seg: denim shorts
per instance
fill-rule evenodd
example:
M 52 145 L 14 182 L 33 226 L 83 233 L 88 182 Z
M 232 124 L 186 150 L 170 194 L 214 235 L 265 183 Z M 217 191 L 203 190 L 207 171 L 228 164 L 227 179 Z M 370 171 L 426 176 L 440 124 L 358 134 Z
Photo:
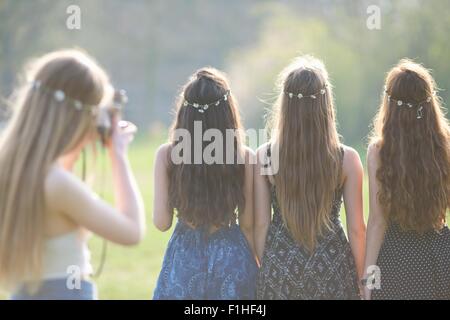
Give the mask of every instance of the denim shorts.
M 96 286 L 92 282 L 84 280 L 81 281 L 81 286 L 78 288 L 68 289 L 66 279 L 51 279 L 49 280 L 44 280 L 36 292 L 30 294 L 27 289 L 23 286 L 11 296 L 11 300 L 96 300 L 97 298 Z

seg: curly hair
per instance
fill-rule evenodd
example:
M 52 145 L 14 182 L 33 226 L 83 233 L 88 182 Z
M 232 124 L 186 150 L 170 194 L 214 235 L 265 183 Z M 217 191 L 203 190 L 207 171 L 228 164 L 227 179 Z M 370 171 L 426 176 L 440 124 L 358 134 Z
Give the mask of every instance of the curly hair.
M 385 92 L 383 100 L 374 122 L 374 133 L 371 141 L 378 146 L 380 163 L 376 174 L 380 187 L 378 196 L 386 221 L 399 224 L 402 229 L 415 231 L 422 233 L 433 229 L 438 230 L 443 226 L 450 199 L 450 132 L 448 122 L 444 114 L 440 100 L 435 94 L 435 83 L 429 71 L 421 65 L 410 60 L 404 59 L 388 73 L 385 83 Z M 419 107 L 422 111 L 422 117 L 418 116 Z

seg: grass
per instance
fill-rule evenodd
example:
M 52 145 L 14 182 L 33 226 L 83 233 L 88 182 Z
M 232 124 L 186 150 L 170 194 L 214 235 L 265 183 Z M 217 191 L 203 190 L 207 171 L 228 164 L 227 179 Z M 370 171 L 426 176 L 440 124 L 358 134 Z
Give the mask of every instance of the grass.
M 131 145 L 129 153 L 130 161 L 145 201 L 147 216 L 147 234 L 141 244 L 135 247 L 123 247 L 115 245 L 109 243 L 105 267 L 100 277 L 94 280 L 98 286 L 100 299 L 148 299 L 152 297 L 166 247 L 172 231 L 163 233 L 155 229 L 151 222 L 151 215 L 153 192 L 153 160 L 156 149 L 160 143 L 164 142 L 165 136 L 161 135 L 150 139 L 140 139 Z M 97 237 L 93 237 L 90 243 L 93 259 L 94 268 L 98 266 L 101 254 L 101 250 L 103 241 Z M 99 184 L 110 185 L 109 175 L 98 177 L 102 174 L 97 173 L 97 190 L 105 190 L 104 196 L 107 200 L 112 201 L 112 194 L 110 188 L 99 187 Z M 367 213 L 368 198 L 367 185 L 364 184 L 364 196 L 365 212 Z M 96 161 L 98 167 L 107 162 L 101 154 Z M 342 221 L 345 228 L 345 213 L 342 207 Z
M 102 273 L 99 278 L 94 280 L 98 286 L 100 299 L 150 299 L 153 294 L 166 246 L 172 231 L 163 233 L 155 229 L 151 222 L 151 215 L 153 192 L 153 161 L 156 148 L 165 140 L 162 135 L 146 139 L 140 138 L 130 146 L 129 155 L 130 161 L 145 202 L 147 221 L 147 233 L 144 239 L 137 247 L 124 247 L 108 243 L 106 262 Z M 113 197 L 111 188 L 104 187 L 110 185 L 110 174 L 100 176 L 97 172 L 96 183 L 96 188 L 108 201 L 112 202 Z M 103 241 L 97 237 L 93 237 L 90 243 L 92 253 L 94 268 L 98 267 L 101 255 Z M 101 154 L 96 161 L 97 167 L 108 163 Z M 107 164 L 105 172 L 110 172 Z
M 153 293 L 163 258 L 165 249 L 171 234 L 173 230 L 163 233 L 155 229 L 151 222 L 151 215 L 153 192 L 153 161 L 156 148 L 165 141 L 166 133 L 160 133 L 149 137 L 141 136 L 130 146 L 129 153 L 130 162 L 144 198 L 147 216 L 147 233 L 142 243 L 134 247 L 124 247 L 108 243 L 106 262 L 102 273 L 99 278 L 94 279 L 98 287 L 100 299 L 152 299 Z M 111 177 L 107 158 L 100 152 L 96 158 L 93 168 L 92 161 L 88 161 L 88 173 L 95 172 L 94 187 L 108 202 L 113 203 L 113 197 L 111 185 Z M 89 244 L 92 251 L 92 260 L 95 270 L 99 265 L 103 241 L 94 235 Z M 364 184 L 364 213 L 368 214 L 368 198 L 367 175 Z M 344 206 L 342 206 L 341 213 L 342 222 L 345 230 L 345 213 Z M 365 151 L 359 150 L 363 160 L 365 160 Z M 0 294 L 0 299 L 8 297 Z
M 132 247 L 124 247 L 108 243 L 106 261 L 100 277 L 94 279 L 98 287 L 100 299 L 151 299 L 159 273 L 167 243 L 173 230 L 164 233 L 157 230 L 151 223 L 151 215 L 153 192 L 153 163 L 155 151 L 160 144 L 164 142 L 166 135 L 162 133 L 149 137 L 141 136 L 130 146 L 129 153 L 130 162 L 145 201 L 147 224 L 147 233 L 144 239 L 139 245 Z M 111 185 L 111 178 L 108 160 L 103 153 L 99 151 L 94 162 L 88 159 L 88 181 L 94 171 L 96 172 L 93 185 L 95 190 L 109 202 L 113 204 L 113 197 Z M 92 262 L 95 270 L 99 267 L 101 257 L 103 240 L 93 235 L 90 241 L 89 246 L 92 252 Z M 341 216 L 345 227 L 345 215 Z M 8 297 L 0 294 L 0 300 Z M 367 205 L 367 196 L 364 203 Z M 367 189 L 364 194 L 367 195 Z

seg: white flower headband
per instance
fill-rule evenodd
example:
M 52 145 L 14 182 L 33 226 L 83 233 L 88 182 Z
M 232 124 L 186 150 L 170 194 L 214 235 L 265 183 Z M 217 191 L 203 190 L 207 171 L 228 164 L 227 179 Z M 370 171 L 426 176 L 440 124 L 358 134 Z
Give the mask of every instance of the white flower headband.
M 43 86 L 41 82 L 37 80 L 31 82 L 31 86 L 32 90 L 36 91 L 40 91 L 51 94 L 53 95 L 53 99 L 57 102 L 61 103 L 62 102 L 67 101 L 72 104 L 75 109 L 79 111 L 80 111 L 84 108 L 91 109 L 92 112 L 94 112 L 96 107 L 98 106 L 94 105 L 91 105 L 83 103 L 79 100 L 68 97 L 64 91 L 59 89 L 58 90 L 54 90 L 47 87 Z
M 387 89 L 385 89 L 385 93 L 389 102 L 394 102 L 397 106 L 410 108 L 417 107 L 416 116 L 417 119 L 422 119 L 423 117 L 423 104 L 432 102 L 432 97 L 430 96 L 428 97 L 424 100 L 418 103 L 405 102 L 405 101 L 392 98 L 390 94 L 388 93 Z M 435 96 L 438 94 L 434 91 L 433 96 Z
M 222 101 L 226 102 L 227 101 L 230 94 L 230 90 L 228 90 L 221 98 L 213 102 L 208 104 L 204 104 L 194 103 L 190 102 L 185 99 L 184 98 L 183 106 L 188 107 L 186 106 L 190 106 L 196 109 L 199 113 L 203 113 L 210 107 L 215 106 L 219 106 L 219 105 Z
M 315 93 L 310 95 L 305 95 L 301 93 L 294 93 L 285 91 L 284 93 L 289 97 L 289 99 L 295 98 L 302 99 L 304 98 L 317 99 L 317 96 L 326 94 L 327 85 L 325 85 L 322 89 Z

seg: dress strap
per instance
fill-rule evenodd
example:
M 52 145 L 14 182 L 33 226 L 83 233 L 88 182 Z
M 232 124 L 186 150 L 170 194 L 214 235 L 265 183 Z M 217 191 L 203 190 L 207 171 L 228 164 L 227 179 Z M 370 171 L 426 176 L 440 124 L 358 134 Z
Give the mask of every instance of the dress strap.
M 266 159 L 267 157 L 267 163 L 266 160 L 263 166 L 265 168 L 269 168 L 271 165 L 271 146 L 270 142 L 267 146 L 267 148 L 265 153 Z

